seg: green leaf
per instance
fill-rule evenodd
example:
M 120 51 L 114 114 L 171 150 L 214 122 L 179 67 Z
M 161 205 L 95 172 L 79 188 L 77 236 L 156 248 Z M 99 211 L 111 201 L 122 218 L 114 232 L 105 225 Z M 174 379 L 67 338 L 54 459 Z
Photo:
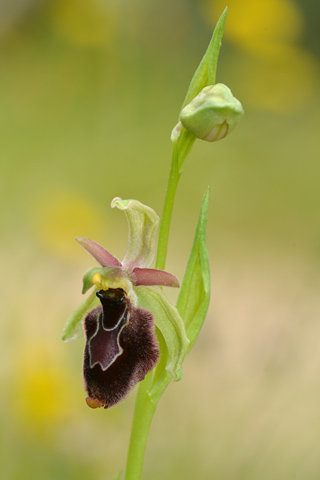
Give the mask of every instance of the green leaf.
M 114 478 L 114 480 L 121 480 L 122 478 L 122 471 L 119 471 Z
M 192 78 L 184 101 L 181 110 L 193 100 L 200 92 L 204 88 L 209 85 L 214 85 L 216 76 L 217 64 L 226 17 L 228 8 L 226 8 L 219 19 L 214 30 L 212 37 L 206 52 Z M 185 158 L 186 158 L 196 138 L 192 133 L 185 129 L 180 122 L 173 129 L 171 137 L 173 144 L 177 144 L 178 158 L 178 171 L 181 173 Z
M 226 18 L 228 8 L 226 7 L 219 19 L 217 23 L 209 45 L 190 83 L 182 108 L 184 108 L 202 89 L 208 85 L 214 85 L 216 76 L 217 65 L 218 59 Z
M 206 231 L 208 207 L 209 195 L 209 187 L 204 195 L 202 203 L 196 231 L 193 245 L 177 304 L 177 308 L 185 323 L 187 335 L 190 341 L 189 351 L 196 339 L 200 331 L 208 310 L 210 298 L 210 276 L 208 255 L 206 243 Z
M 182 364 L 189 346 L 189 341 L 186 334 L 184 323 L 177 310 L 166 298 L 159 287 L 148 287 L 143 286 L 139 287 L 135 287 L 134 290 L 138 298 L 138 304 L 153 314 L 155 325 L 160 331 L 164 339 L 168 352 L 168 360 L 166 366 L 166 370 L 171 376 L 174 381 L 180 381 L 182 374 Z
M 68 341 L 76 339 L 83 332 L 81 323 L 86 314 L 91 310 L 96 307 L 100 304 L 99 300 L 96 295 L 97 289 L 95 289 L 91 294 L 71 315 L 67 321 L 64 327 L 62 335 L 62 341 Z

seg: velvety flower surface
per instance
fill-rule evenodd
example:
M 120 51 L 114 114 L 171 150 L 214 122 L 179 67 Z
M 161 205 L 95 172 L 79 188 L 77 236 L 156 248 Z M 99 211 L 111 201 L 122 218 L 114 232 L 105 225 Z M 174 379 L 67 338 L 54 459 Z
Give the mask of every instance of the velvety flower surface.
M 92 408 L 103 406 L 107 409 L 125 398 L 135 384 L 144 379 L 145 375 L 155 366 L 159 358 L 160 352 L 155 333 L 153 318 L 152 314 L 145 309 L 133 307 L 122 289 L 110 289 L 106 291 L 102 290 L 96 292 L 101 302 L 102 306 L 95 309 L 86 316 L 84 326 L 87 339 L 85 348 L 83 373 L 85 387 L 88 394 L 87 403 Z
M 95 286 L 93 293 L 74 313 L 67 322 L 62 338 L 66 340 L 73 338 L 79 322 L 84 319 L 84 327 L 86 339 L 83 374 L 85 388 L 88 394 L 87 403 L 91 408 L 102 407 L 109 408 L 123 400 L 137 382 L 141 381 L 145 376 L 157 363 L 160 353 L 156 335 L 156 328 L 160 330 L 167 349 L 168 362 L 166 368 L 174 380 L 181 379 L 181 365 L 186 353 L 189 342 L 186 335 L 183 321 L 178 312 L 168 301 L 158 286 L 178 287 L 179 283 L 175 276 L 167 272 L 151 268 L 155 255 L 155 237 L 160 219 L 152 209 L 135 200 L 123 200 L 115 197 L 110 206 L 124 210 L 127 217 L 129 229 L 128 247 L 122 263 L 95 241 L 82 238 L 76 239 L 102 266 L 91 268 L 85 275 L 83 281 L 83 293 Z

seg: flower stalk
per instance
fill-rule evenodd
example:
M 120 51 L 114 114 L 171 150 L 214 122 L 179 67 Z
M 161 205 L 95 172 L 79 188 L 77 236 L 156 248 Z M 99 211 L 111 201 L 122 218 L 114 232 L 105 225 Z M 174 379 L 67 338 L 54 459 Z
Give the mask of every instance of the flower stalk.
M 157 407 L 157 402 L 151 400 L 149 393 L 150 386 L 152 381 L 152 371 L 146 377 L 144 381 L 140 382 L 139 389 L 137 394 L 136 403 L 130 439 L 125 476 L 125 480 L 141 480 L 144 461 L 144 457 L 148 438 L 151 425 L 154 414 Z
M 178 142 L 176 139 L 173 143 L 173 148 L 172 159 L 168 182 L 167 190 L 165 198 L 161 220 L 156 261 L 156 268 L 163 269 L 165 265 L 168 245 L 170 228 L 172 216 L 175 197 L 181 173 L 179 170 L 179 159 Z
M 147 440 L 153 416 L 156 410 L 157 405 L 162 395 L 171 381 L 171 377 L 163 368 L 164 362 L 161 358 L 152 379 L 150 374 L 140 383 L 136 401 L 124 480 L 141 480 L 142 470 Z M 185 159 L 190 151 L 196 138 L 193 134 L 183 127 L 180 121 L 173 130 L 171 137 L 173 146 L 172 157 L 167 189 L 161 219 L 156 260 L 156 268 L 161 269 L 165 268 L 171 222 L 175 198 Z M 183 107 L 189 103 L 207 85 L 214 84 L 218 57 L 227 12 L 226 8 L 219 20 L 208 48 L 190 84 Z M 206 253 L 205 236 L 209 192 L 207 192 L 204 199 L 193 248 L 190 258 L 181 292 L 183 297 L 192 286 L 194 278 L 194 266 L 198 253 L 198 244 L 202 243 L 202 262 L 205 262 Z M 204 285 L 203 289 L 202 302 L 198 299 L 193 304 L 197 303 L 198 309 L 192 308 L 195 315 L 195 323 L 189 317 L 190 332 L 194 342 L 203 322 L 209 305 L 210 291 L 209 267 L 207 262 L 204 269 L 205 273 L 202 279 Z M 182 303 L 178 298 L 178 307 L 183 308 Z M 190 303 L 185 302 L 187 310 Z
M 157 252 L 156 256 L 156 234 L 160 219 L 151 208 L 135 200 L 126 200 L 116 197 L 110 205 L 125 212 L 129 229 L 127 250 L 121 262 L 96 242 L 83 238 L 77 238 L 78 243 L 101 265 L 89 269 L 83 279 L 83 294 L 93 287 L 93 292 L 68 319 L 62 335 L 63 341 L 75 338 L 79 332 L 79 326 L 83 324 L 86 337 L 83 374 L 88 406 L 92 408 L 109 408 L 124 400 L 136 384 L 139 384 L 134 413 L 124 480 L 141 480 L 146 446 L 152 421 L 158 402 L 171 381 L 179 381 L 182 376 L 182 364 L 199 334 L 209 306 L 210 294 L 210 277 L 208 255 L 206 243 L 206 229 L 208 212 L 209 188 L 204 194 L 193 244 L 176 307 L 169 302 L 162 291 L 162 287 L 180 287 L 179 282 L 174 275 L 164 270 L 175 198 L 184 163 L 196 139 L 215 141 L 224 138 L 236 125 L 243 112 L 240 102 L 233 97 L 229 88 L 221 84 L 215 84 L 217 64 L 227 11 L 226 8 L 218 22 L 207 50 L 190 83 L 177 124 L 172 131 L 172 159 L 160 226 Z M 122 479 L 121 472 L 116 476 L 116 480 Z M 156 257 L 155 268 L 151 267 Z

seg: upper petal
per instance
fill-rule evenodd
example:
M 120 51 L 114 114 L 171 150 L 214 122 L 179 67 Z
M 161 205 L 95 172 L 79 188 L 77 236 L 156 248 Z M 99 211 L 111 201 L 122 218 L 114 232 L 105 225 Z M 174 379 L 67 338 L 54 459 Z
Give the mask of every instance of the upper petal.
M 76 241 L 90 254 L 99 262 L 102 267 L 111 267 L 113 266 L 118 267 L 122 265 L 119 260 L 108 252 L 104 247 L 93 241 L 85 238 L 76 238 Z
M 122 265 L 130 271 L 135 267 L 150 267 L 153 263 L 155 257 L 156 241 L 156 234 L 159 223 L 159 217 L 154 211 L 154 210 L 136 200 L 123 200 L 117 197 L 112 200 L 111 205 L 112 208 L 116 207 L 124 211 L 127 218 L 129 231 L 128 234 L 128 244 L 126 253 L 122 263 Z

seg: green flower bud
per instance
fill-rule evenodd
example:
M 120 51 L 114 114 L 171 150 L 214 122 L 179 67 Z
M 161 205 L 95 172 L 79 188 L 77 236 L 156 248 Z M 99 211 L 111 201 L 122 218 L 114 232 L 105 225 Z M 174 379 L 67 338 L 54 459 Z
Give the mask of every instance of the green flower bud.
M 233 130 L 243 115 L 244 112 L 241 104 L 232 94 L 231 90 L 223 84 L 217 84 L 212 86 L 208 86 L 202 89 L 200 93 L 187 105 L 183 109 L 180 114 L 180 120 L 184 128 L 190 132 L 196 137 L 211 142 L 220 140 Z

